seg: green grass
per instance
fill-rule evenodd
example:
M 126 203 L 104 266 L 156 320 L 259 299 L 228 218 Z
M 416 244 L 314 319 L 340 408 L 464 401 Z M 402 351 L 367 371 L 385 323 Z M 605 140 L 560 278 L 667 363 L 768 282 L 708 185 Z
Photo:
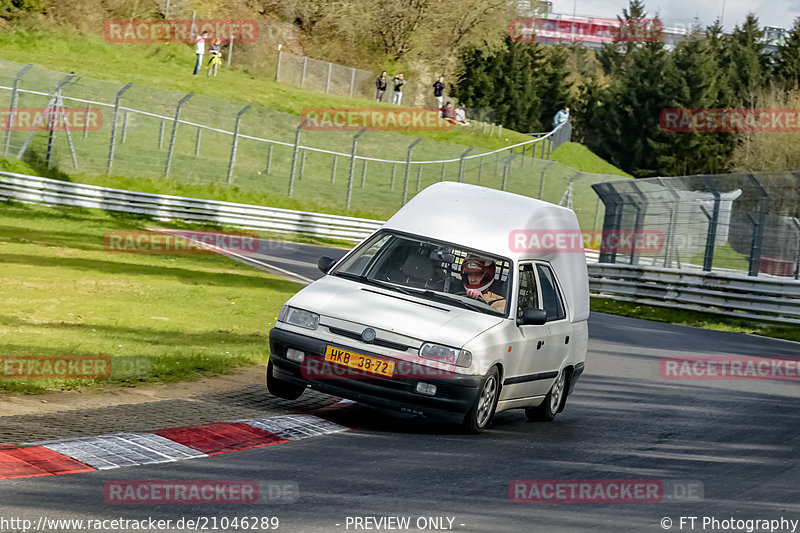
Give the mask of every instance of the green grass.
M 236 165 L 228 185 L 228 163 L 231 151 L 231 135 L 204 130 L 183 124 L 177 129 L 169 178 L 164 178 L 172 128 L 170 122 L 153 116 L 137 114 L 119 117 L 112 175 L 106 176 L 113 111 L 102 107 L 102 127 L 97 131 L 73 131 L 72 138 L 76 153 L 76 168 L 64 132 L 55 134 L 54 164 L 58 178 L 104 186 L 381 219 L 389 218 L 402 204 L 407 148 L 418 134 L 423 140 L 414 148 L 412 160 L 453 159 L 450 163 L 412 166 L 408 176 L 408 198 L 431 183 L 459 179 L 459 156 L 470 146 L 474 155 L 531 138 L 505 129 L 502 138 L 459 127 L 449 131 L 401 133 L 368 131 L 358 139 L 357 154 L 399 161 L 395 164 L 356 160 L 353 171 L 352 207 L 346 208 L 347 184 L 351 176 L 350 157 L 313 152 L 298 152 L 292 198 L 288 194 L 293 155 L 291 146 L 275 145 L 271 153 L 266 143 L 244 138 L 238 144 Z M 181 119 L 233 131 L 236 114 L 246 102 L 257 104 L 242 117 L 241 134 L 292 143 L 299 119 L 296 113 L 307 107 L 374 106 L 373 100 L 326 95 L 254 77 L 241 70 L 226 71 L 220 80 L 190 75 L 194 59 L 191 48 L 181 44 L 133 45 L 110 44 L 96 36 L 77 35 L 65 29 L 47 32 L 15 30 L 0 34 L 0 47 L 4 58 L 81 74 L 75 84 L 64 87 L 64 95 L 110 103 L 124 82 L 131 81 L 135 85 L 123 96 L 122 105 L 164 116 L 173 116 L 178 99 L 191 90 L 194 94 L 181 111 Z M 600 160 L 584 150 L 573 169 L 556 162 L 533 161 L 530 151 L 508 164 L 509 153 L 465 160 L 463 181 L 537 197 L 558 203 L 576 171 L 620 171 L 597 164 Z M 353 132 L 302 131 L 300 144 L 350 154 Z M 584 180 L 576 190 L 573 205 L 583 225 L 591 225 L 596 211 L 595 196 Z M 58 72 L 36 67 L 23 76 L 21 88 L 51 91 L 62 77 Z M 45 132 L 38 132 L 24 155 L 37 172 L 41 173 L 48 140 Z M 0 61 L 0 78 L 9 87 L 20 65 Z M 29 132 L 12 132 L 8 157 L 12 157 L 28 139 Z M 23 94 L 19 106 L 46 106 L 47 97 Z M 608 175 L 583 176 L 592 182 L 609 180 Z M 575 151 L 563 147 L 555 153 L 561 158 Z
M 612 174 L 627 177 L 633 177 L 620 169 L 607 162 L 592 152 L 585 146 L 578 143 L 570 142 L 563 144 L 551 153 L 550 159 L 557 161 L 569 167 L 581 170 L 585 172 L 600 174 Z
M 37 30 L 28 30 L 19 27 L 0 33 L 0 48 L 3 58 L 21 63 L 31 63 L 62 72 L 74 72 L 82 76 L 116 82 L 121 85 L 130 82 L 136 85 L 157 87 L 183 93 L 189 92 L 245 104 L 252 104 L 299 116 L 303 109 L 313 107 L 395 107 L 387 103 L 376 103 L 372 99 L 330 95 L 276 82 L 269 78 L 253 76 L 245 70 L 223 68 L 217 79 L 192 75 L 195 58 L 192 47 L 188 44 L 169 43 L 149 44 L 131 44 L 109 43 L 101 36 L 82 34 L 68 28 Z M 504 129 L 503 137 L 483 135 L 478 129 L 455 128 L 449 131 L 420 131 L 407 134 L 436 141 L 493 149 L 528 140 L 529 136 Z
M 710 313 L 643 305 L 629 302 L 597 297 L 592 297 L 590 304 L 591 311 L 649 320 L 702 328 L 712 330 L 745 333 L 800 342 L 800 327 L 777 325 L 773 323 L 755 321 L 750 319 L 738 319 Z
M 283 302 L 298 290 L 298 285 L 216 255 L 194 254 L 169 255 L 110 253 L 104 249 L 104 233 L 113 230 L 141 229 L 153 224 L 148 220 L 96 210 L 36 207 L 0 202 L 0 262 L 4 271 L 0 291 L 0 337 L 4 346 L 2 356 L 110 356 L 114 369 L 138 368 L 137 374 L 114 371 L 109 382 L 130 384 L 154 381 L 175 381 L 230 371 L 240 365 L 266 362 L 268 355 L 268 330 Z M 108 382 L 79 380 L 37 380 L 20 381 L 0 379 L 0 390 L 29 393 Z

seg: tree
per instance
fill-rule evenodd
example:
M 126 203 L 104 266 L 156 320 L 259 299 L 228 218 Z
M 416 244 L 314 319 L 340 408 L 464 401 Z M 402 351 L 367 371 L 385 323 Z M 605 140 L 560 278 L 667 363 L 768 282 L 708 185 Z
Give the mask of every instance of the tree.
M 800 16 L 795 21 L 784 42 L 778 49 L 776 75 L 790 87 L 800 84 Z
M 728 66 L 728 76 L 736 103 L 744 107 L 752 107 L 766 81 L 766 58 L 762 53 L 763 46 L 761 42 L 764 33 L 759 29 L 758 18 L 750 12 L 742 26 L 736 26 L 730 37 L 726 51 L 727 56 L 725 62 Z
M 724 108 L 729 106 L 729 92 L 723 89 L 728 84 L 725 76 L 720 77 L 717 72 L 717 62 L 711 42 L 696 26 L 686 40 L 678 44 L 673 55 L 673 59 L 677 73 L 674 100 L 677 107 L 685 109 L 697 109 Z M 652 144 L 657 153 L 660 173 L 668 175 L 678 175 L 719 173 L 729 170 L 731 158 L 735 145 L 735 135 L 729 132 L 663 132 Z

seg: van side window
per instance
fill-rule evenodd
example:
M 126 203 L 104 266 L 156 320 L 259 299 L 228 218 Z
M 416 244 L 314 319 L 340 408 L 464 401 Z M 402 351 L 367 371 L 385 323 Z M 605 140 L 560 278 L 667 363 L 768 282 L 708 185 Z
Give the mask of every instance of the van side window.
M 542 290 L 542 297 L 548 321 L 559 320 L 566 318 L 564 306 L 555 278 L 550 267 L 546 265 L 538 264 L 536 266 L 538 272 Z
M 528 307 L 539 308 L 537 287 L 532 265 L 530 264 L 522 264 L 519 269 L 519 291 L 518 300 L 517 319 L 521 318 L 523 310 Z

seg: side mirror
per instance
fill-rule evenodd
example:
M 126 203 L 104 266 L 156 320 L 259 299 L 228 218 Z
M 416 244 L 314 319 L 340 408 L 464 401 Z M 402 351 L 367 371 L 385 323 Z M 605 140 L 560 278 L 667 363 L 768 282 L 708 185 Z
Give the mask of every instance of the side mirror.
M 518 319 L 517 324 L 520 325 L 542 325 L 546 323 L 547 319 L 546 310 L 530 307 L 528 307 L 523 310 L 521 318 Z
M 337 261 L 336 260 L 326 256 L 323 256 L 319 258 L 317 265 L 319 270 L 325 274 L 327 274 Z

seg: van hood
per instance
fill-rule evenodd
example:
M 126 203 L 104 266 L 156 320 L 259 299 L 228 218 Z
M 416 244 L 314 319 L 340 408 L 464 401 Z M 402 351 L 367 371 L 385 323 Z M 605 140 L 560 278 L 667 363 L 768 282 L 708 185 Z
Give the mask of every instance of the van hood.
M 417 339 L 423 342 L 432 342 L 460 348 L 477 335 L 503 321 L 502 317 L 494 316 L 434 301 L 331 275 L 326 276 L 306 287 L 289 300 L 286 304 L 326 316 L 353 322 Z

